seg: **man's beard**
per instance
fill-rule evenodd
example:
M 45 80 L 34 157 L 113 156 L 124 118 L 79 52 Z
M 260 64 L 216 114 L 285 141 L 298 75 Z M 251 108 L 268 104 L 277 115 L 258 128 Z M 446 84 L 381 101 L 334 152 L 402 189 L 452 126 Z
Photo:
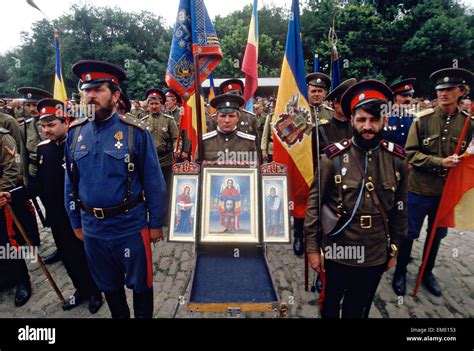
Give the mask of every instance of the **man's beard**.
M 112 96 L 108 102 L 105 106 L 100 105 L 95 101 L 94 100 L 90 101 L 88 105 L 93 106 L 94 106 L 95 110 L 91 110 L 95 116 L 96 121 L 101 121 L 111 116 L 113 111 L 114 111 L 115 104 Z
M 365 133 L 370 133 L 374 135 L 375 136 L 371 139 L 365 139 L 359 131 L 355 128 L 353 128 L 353 136 L 355 141 L 357 145 L 358 146 L 366 151 L 376 148 L 379 144 L 382 138 L 382 134 L 383 133 L 379 132 L 378 133 L 371 131 Z

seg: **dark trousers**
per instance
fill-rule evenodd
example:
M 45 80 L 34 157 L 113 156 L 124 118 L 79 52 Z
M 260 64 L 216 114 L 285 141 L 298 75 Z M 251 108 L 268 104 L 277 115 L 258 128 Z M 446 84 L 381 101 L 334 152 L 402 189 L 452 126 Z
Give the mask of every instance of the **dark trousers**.
M 168 225 L 169 221 L 170 211 L 171 196 L 172 190 L 172 165 L 168 165 L 170 166 L 161 166 L 161 168 L 166 185 L 166 198 L 167 200 L 165 205 L 166 207 L 166 216 L 165 225 Z
M 303 238 L 304 236 L 304 218 L 298 218 L 294 217 L 294 237 L 297 238 Z
M 431 233 L 438 208 L 440 200 L 440 197 L 436 196 L 425 196 L 409 192 L 408 195 L 408 237 L 402 244 L 397 259 L 397 265 L 396 270 L 397 274 L 402 274 L 406 273 L 414 240 L 419 237 L 425 217 L 428 216 L 428 226 L 427 231 L 428 235 Z M 442 240 L 447 234 L 447 228 L 438 228 L 436 231 L 432 247 L 428 259 L 425 274 L 431 273 L 434 267 L 438 251 Z M 428 240 L 425 240 L 423 257 L 424 259 L 428 241 Z
M 29 284 L 30 279 L 26 263 L 24 259 L 0 259 L 0 272 L 1 276 L 0 281 L 0 287 L 4 287 L 6 288 L 22 283 Z M 7 247 L 7 245 L 12 246 L 17 246 L 21 238 L 17 228 L 13 224 L 11 217 L 7 220 L 6 208 L 2 208 L 0 211 L 0 246 Z
M 49 218 L 53 218 L 51 225 L 52 234 L 58 250 L 67 272 L 75 288 L 82 297 L 99 296 L 100 292 L 93 279 L 88 266 L 85 254 L 84 246 L 83 242 L 76 237 L 71 226 L 66 213 L 61 216 L 60 212 L 55 215 L 50 215 Z
M 325 292 L 325 298 L 322 306 L 322 310 L 321 314 L 322 318 L 340 318 L 341 302 L 343 298 L 342 309 L 342 318 L 367 318 L 366 313 L 370 308 L 377 288 L 380 282 L 382 275 L 386 268 L 386 264 L 370 267 L 357 267 L 349 266 L 335 262 L 331 260 L 325 260 L 326 279 Z
M 28 237 L 31 241 L 34 246 L 40 246 L 40 237 L 34 208 L 31 201 L 24 196 L 13 196 L 11 207 L 25 231 Z M 19 235 L 18 242 L 21 245 L 25 244 L 24 238 Z M 16 231 L 18 231 L 15 224 L 14 226 Z

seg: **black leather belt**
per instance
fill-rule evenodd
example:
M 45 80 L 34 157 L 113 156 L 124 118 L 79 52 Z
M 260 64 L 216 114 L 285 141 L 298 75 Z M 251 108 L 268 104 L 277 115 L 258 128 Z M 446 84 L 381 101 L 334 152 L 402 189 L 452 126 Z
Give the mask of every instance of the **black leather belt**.
M 131 209 L 141 203 L 144 199 L 142 193 L 138 197 L 130 201 L 126 202 L 121 205 L 115 207 L 105 208 L 92 208 L 88 206 L 81 202 L 81 206 L 84 211 L 92 215 L 96 218 L 101 220 L 103 219 L 110 218 L 126 213 Z

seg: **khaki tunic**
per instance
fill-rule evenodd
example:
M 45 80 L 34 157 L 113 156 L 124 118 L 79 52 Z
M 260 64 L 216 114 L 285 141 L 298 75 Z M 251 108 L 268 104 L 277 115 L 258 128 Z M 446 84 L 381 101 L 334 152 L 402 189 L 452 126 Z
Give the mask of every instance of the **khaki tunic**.
M 466 120 L 469 116 L 459 110 L 452 116 L 446 116 L 439 107 L 426 110 L 420 113 L 413 123 L 410 129 L 405 147 L 407 156 L 408 163 L 414 167 L 409 176 L 408 191 L 427 196 L 441 196 L 445 182 L 445 177 L 440 175 L 443 170 L 441 165 L 443 159 L 453 154 L 459 139 L 461 132 Z M 472 136 L 468 130 L 465 146 L 461 151 L 460 154 L 464 152 L 469 144 Z M 471 122 L 471 132 L 473 129 Z M 426 124 L 428 130 L 425 131 Z
M 257 151 L 256 139 L 255 136 L 243 133 L 237 130 L 227 134 L 223 133 L 218 130 L 203 135 L 203 142 L 204 160 L 211 162 L 219 162 L 223 164 L 231 162 L 249 162 L 254 163 L 259 162 Z
M 179 129 L 181 118 L 181 109 L 178 105 L 173 111 L 167 109 L 165 112 L 167 114 L 173 117 Z
M 407 234 L 407 211 L 406 207 L 407 191 L 407 173 L 406 162 L 400 157 L 390 152 L 381 145 L 371 151 L 367 152 L 346 141 L 344 150 L 339 154 L 341 182 L 336 184 L 336 173 L 335 158 L 329 158 L 324 154 L 321 159 L 321 182 L 322 196 L 321 203 L 328 206 L 332 213 L 343 215 L 340 223 L 346 223 L 351 217 L 361 190 L 362 176 L 356 162 L 360 162 L 362 169 L 367 156 L 368 164 L 368 179 L 374 184 L 375 189 L 388 218 L 391 243 L 399 246 Z M 357 262 L 357 259 L 332 259 L 339 263 L 351 266 L 369 267 L 384 264 L 388 260 L 387 239 L 382 218 L 367 189 L 364 188 L 359 206 L 348 226 L 335 236 L 323 235 L 320 223 L 320 216 L 318 208 L 319 193 L 316 179 L 310 189 L 308 204 L 305 221 L 305 233 L 307 241 L 307 252 L 319 252 L 320 248 L 333 247 L 333 245 L 352 248 L 358 246 L 363 246 L 365 255 L 363 262 Z M 361 216 L 372 216 L 372 228 L 362 228 L 361 221 Z M 364 227 L 368 222 L 364 221 Z M 399 161 L 394 160 L 399 157 Z
M 28 157 L 28 177 L 35 177 L 37 170 L 37 145 L 44 140 L 41 132 L 38 126 L 35 118 L 31 118 L 25 121 L 26 127 L 26 150 Z
M 150 114 L 143 118 L 142 121 L 147 127 L 152 136 L 154 144 L 158 154 L 161 167 L 168 166 L 173 164 L 173 153 L 176 147 L 179 132 L 173 117 L 162 113 L 157 114 Z
M 274 124 L 272 122 L 273 116 L 273 112 L 266 117 L 266 119 L 263 131 L 261 143 L 261 148 L 262 152 L 267 152 L 268 155 L 273 155 L 273 128 Z
M 350 121 L 342 121 L 335 118 L 328 120 L 320 120 L 320 124 L 318 128 L 319 134 L 319 139 L 320 151 L 322 152 L 323 149 L 329 145 L 337 142 L 344 139 L 351 139 L 353 134 L 353 128 Z
M 14 188 L 19 184 L 20 172 L 20 163 L 17 156 L 17 150 L 15 141 L 5 128 L 0 128 L 0 191 L 8 191 Z
M 20 126 L 16 119 L 8 115 L 0 113 L 0 127 L 5 129 L 9 131 L 10 135 L 14 138 L 17 148 L 17 150 L 21 158 L 21 174 L 25 177 L 25 163 L 26 155 Z
M 310 105 L 311 115 L 312 120 L 311 121 L 313 125 L 313 126 L 320 125 L 320 120 L 325 120 L 330 121 L 334 116 L 334 110 L 331 108 L 323 104 L 316 106 Z

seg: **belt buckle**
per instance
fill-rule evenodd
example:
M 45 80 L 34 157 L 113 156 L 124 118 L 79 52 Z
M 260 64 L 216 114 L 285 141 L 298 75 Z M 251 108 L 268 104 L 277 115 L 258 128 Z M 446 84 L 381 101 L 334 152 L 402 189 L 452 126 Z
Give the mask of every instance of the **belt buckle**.
M 366 182 L 366 187 L 369 192 L 372 192 L 375 188 L 373 183 L 372 182 L 368 182 L 367 184 Z
M 372 228 L 372 216 L 370 215 L 366 215 L 368 216 L 361 216 L 360 219 L 360 225 L 362 229 L 368 229 Z
M 104 212 L 102 208 L 95 208 L 93 209 L 93 213 L 95 217 L 95 218 L 100 220 L 105 218 Z

